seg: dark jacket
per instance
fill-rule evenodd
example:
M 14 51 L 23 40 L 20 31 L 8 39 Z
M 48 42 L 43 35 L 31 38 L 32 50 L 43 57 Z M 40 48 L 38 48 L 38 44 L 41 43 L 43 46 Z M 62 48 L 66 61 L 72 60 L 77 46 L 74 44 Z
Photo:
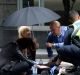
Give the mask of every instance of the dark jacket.
M 64 45 L 70 45 L 71 43 L 71 35 L 74 29 L 73 26 L 70 25 L 65 33 L 64 40 Z
M 67 31 L 65 35 L 64 47 L 63 45 L 63 47 L 58 49 L 57 51 L 60 57 L 60 59 L 62 59 L 64 61 L 69 62 L 75 64 L 80 64 L 79 61 L 80 63 L 80 46 L 79 48 L 80 43 L 78 42 L 80 42 L 77 37 L 73 38 L 75 37 L 71 37 L 72 33 L 74 29 L 73 27 L 70 27 Z
M 0 68 L 6 64 L 11 62 L 12 61 L 16 62 L 16 61 L 19 62 L 19 61 L 25 61 L 28 62 L 30 65 L 33 65 L 34 64 L 34 61 L 30 60 L 25 57 L 24 57 L 19 47 L 24 48 L 28 46 L 24 44 L 25 46 L 22 46 L 22 47 L 18 45 L 21 45 L 22 43 L 20 44 L 20 42 L 17 42 L 17 43 L 16 42 L 10 42 L 10 43 L 8 43 L 6 46 L 3 47 L 2 50 L 0 51 Z M 28 45 L 28 40 L 24 40 L 25 42 L 27 42 Z M 23 43 L 24 43 L 24 42 Z M 18 44 L 19 43 L 19 44 Z

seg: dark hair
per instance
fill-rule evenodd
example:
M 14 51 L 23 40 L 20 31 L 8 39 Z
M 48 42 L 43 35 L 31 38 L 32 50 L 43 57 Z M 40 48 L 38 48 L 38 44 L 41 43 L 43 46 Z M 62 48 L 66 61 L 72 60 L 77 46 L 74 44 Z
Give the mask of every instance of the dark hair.
M 73 20 L 74 22 L 75 20 L 75 16 L 79 16 L 79 13 L 77 11 L 73 10 L 72 9 L 69 13 L 69 18 Z
M 17 39 L 17 43 L 19 47 L 21 50 L 26 48 L 29 49 L 35 49 L 35 45 L 32 39 L 33 38 L 19 38 L 21 39 Z
M 72 17 L 80 14 L 76 11 L 74 10 L 72 10 L 69 12 L 69 16 Z

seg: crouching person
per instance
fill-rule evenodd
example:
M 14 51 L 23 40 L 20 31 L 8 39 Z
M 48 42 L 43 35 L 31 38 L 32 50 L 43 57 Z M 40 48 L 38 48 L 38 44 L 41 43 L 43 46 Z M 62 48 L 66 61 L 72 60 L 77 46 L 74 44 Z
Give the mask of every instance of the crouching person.
M 22 39 L 18 39 L 16 42 L 12 42 L 8 44 L 3 48 L 2 49 L 0 53 L 0 72 L 1 74 L 0 75 L 31 75 L 32 74 L 31 69 L 31 68 L 34 64 L 34 61 L 28 59 L 25 55 L 27 53 L 23 54 L 25 52 L 27 52 L 28 45 L 29 47 L 31 45 L 32 48 L 34 48 L 33 45 L 34 47 L 32 40 L 29 38 L 20 38 Z

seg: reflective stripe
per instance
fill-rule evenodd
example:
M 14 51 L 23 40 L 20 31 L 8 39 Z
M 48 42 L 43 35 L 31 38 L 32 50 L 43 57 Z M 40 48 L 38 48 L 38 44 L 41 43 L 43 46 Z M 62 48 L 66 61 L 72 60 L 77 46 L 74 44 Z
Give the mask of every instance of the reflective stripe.
M 80 28 L 76 34 L 76 36 L 78 36 L 80 40 Z
M 74 28 L 74 30 L 71 36 L 71 37 L 78 36 L 79 36 L 80 39 L 80 20 L 77 21 L 72 24 Z

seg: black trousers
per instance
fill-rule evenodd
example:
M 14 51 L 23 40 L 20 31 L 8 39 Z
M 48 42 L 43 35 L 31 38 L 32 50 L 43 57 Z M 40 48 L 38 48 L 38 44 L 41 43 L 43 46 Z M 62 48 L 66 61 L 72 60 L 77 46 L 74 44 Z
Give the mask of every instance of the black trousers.
M 27 62 L 23 61 L 21 62 L 19 62 L 15 64 L 8 64 L 4 65 L 1 69 L 1 75 L 20 75 L 25 72 L 29 75 L 32 74 L 31 68 L 31 64 L 30 66 Z

